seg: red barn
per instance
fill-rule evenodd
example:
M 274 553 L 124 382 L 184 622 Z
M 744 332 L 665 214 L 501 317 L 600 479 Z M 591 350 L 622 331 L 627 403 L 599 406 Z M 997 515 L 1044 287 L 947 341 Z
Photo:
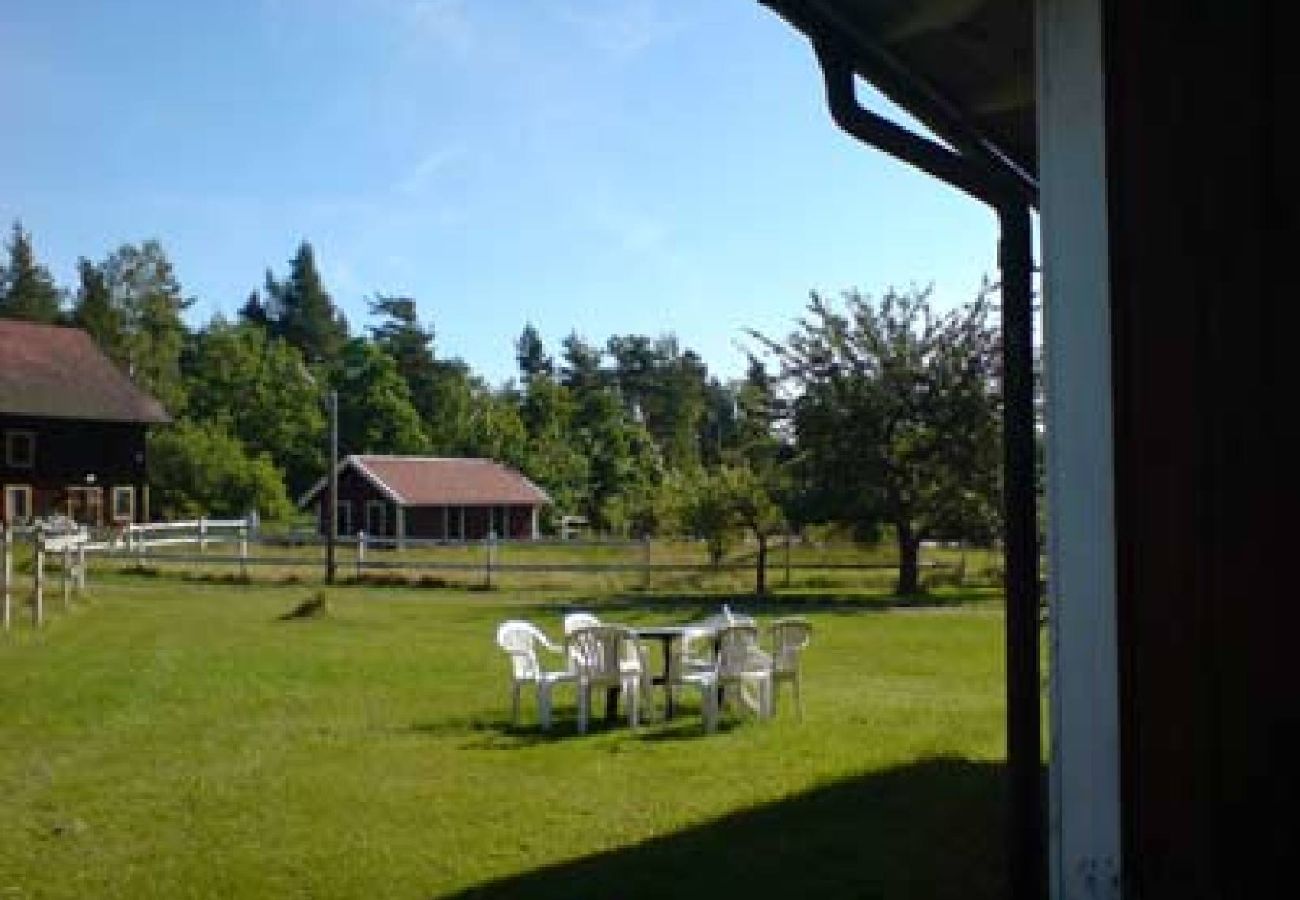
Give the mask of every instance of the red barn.
M 349 455 L 338 465 L 338 531 L 342 536 L 364 531 L 368 537 L 392 538 L 397 543 L 408 537 L 447 540 L 480 540 L 493 534 L 506 539 L 536 539 L 540 507 L 551 503 L 549 496 L 526 477 L 504 465 L 488 459 L 365 455 Z M 322 535 L 329 525 L 323 509 L 328 490 L 323 478 L 299 500 L 302 507 L 314 506 Z
M 23 524 L 37 517 L 65 515 L 86 526 L 147 521 L 146 426 L 170 421 L 161 405 L 138 387 L 109 360 L 85 331 L 16 320 L 0 320 L 0 523 Z

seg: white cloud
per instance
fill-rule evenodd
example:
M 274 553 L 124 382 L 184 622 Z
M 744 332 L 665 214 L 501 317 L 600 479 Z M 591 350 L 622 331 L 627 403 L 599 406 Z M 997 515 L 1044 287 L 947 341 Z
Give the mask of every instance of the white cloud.
M 626 59 L 637 55 L 680 29 L 680 21 L 671 19 L 664 13 L 661 0 L 611 0 L 607 2 L 556 0 L 549 8 L 558 19 L 574 27 L 588 43 L 603 52 L 618 59 Z
M 401 24 L 410 37 L 420 42 L 429 42 L 462 56 L 471 55 L 480 44 L 478 33 L 466 9 L 463 0 L 403 0 L 399 6 Z
M 409 196 L 423 193 L 434 180 L 466 156 L 465 150 L 459 146 L 438 147 L 424 155 L 398 183 L 397 190 L 401 193 Z

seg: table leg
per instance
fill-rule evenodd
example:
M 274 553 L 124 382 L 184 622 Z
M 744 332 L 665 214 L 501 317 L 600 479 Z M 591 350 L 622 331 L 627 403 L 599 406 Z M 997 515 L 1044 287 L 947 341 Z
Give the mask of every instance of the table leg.
M 664 657 L 663 678 L 663 685 L 665 693 L 665 720 L 671 720 L 675 714 L 674 691 L 674 680 L 672 642 L 671 636 L 661 639 Z

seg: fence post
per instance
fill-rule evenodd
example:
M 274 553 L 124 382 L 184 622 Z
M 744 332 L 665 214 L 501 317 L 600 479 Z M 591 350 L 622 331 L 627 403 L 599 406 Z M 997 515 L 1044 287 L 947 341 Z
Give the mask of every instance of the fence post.
M 35 535 L 34 570 L 34 591 L 32 617 L 34 625 L 39 626 L 43 623 L 44 581 L 44 573 L 45 551 L 43 532 L 38 528 Z
M 205 517 L 200 517 L 198 521 L 198 547 L 200 555 L 204 554 L 206 546 L 207 524 Z
M 355 565 L 357 579 L 360 579 L 365 562 L 367 539 L 364 529 L 357 532 L 357 541 Z
M 248 580 L 248 559 L 249 537 L 250 528 L 248 520 L 246 519 L 239 532 L 240 580 Z
M 12 531 L 5 525 L 0 523 L 0 601 L 3 605 L 3 623 L 5 630 L 9 630 L 11 623 L 11 605 L 12 601 L 11 586 L 12 564 Z
M 147 536 L 144 530 L 145 526 L 141 525 L 138 529 L 133 531 L 135 538 L 138 561 L 138 566 L 142 568 L 145 566 L 147 553 Z M 132 526 L 134 530 L 137 526 Z
M 86 573 L 86 556 L 85 541 L 84 538 L 77 548 L 77 585 L 78 593 L 84 595 L 87 580 Z
M 647 534 L 642 537 L 643 546 L 642 549 L 642 585 L 643 591 L 649 591 L 651 586 L 651 537 Z
M 490 531 L 485 541 L 486 549 L 485 584 L 486 588 L 491 589 L 493 585 L 492 577 L 493 577 L 494 556 L 496 536 L 494 531 Z

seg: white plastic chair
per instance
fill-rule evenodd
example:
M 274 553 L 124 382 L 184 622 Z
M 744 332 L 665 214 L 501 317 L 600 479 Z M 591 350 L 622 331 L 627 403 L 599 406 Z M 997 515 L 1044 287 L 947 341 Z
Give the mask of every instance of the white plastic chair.
M 792 687 L 798 720 L 802 721 L 803 713 L 801 694 L 801 652 L 810 642 L 812 626 L 806 619 L 795 617 L 774 620 L 769 627 L 772 650 L 772 683 L 771 710 L 774 715 L 781 683 L 790 683 Z
M 601 624 L 578 628 L 566 637 L 568 655 L 575 665 L 578 696 L 578 731 L 586 733 L 590 710 L 592 689 L 618 688 L 626 699 L 630 726 L 635 727 L 639 724 L 640 701 L 643 694 L 649 699 L 649 672 L 643 648 L 633 632 L 624 626 Z M 648 711 L 653 714 L 653 706 Z
M 509 655 L 511 663 L 512 711 L 512 722 L 517 725 L 519 721 L 521 688 L 527 685 L 532 686 L 536 692 L 540 726 L 544 730 L 549 728 L 551 723 L 552 693 L 556 684 L 575 680 L 575 673 L 570 670 L 547 671 L 543 669 L 537 657 L 536 648 L 538 644 L 553 652 L 564 652 L 562 648 L 550 641 L 543 632 L 532 623 L 520 620 L 511 620 L 503 623 L 497 628 L 496 643 Z
M 697 630 L 685 634 L 679 644 L 680 650 L 678 661 L 679 671 L 685 672 L 713 670 L 716 661 L 714 649 L 717 633 L 726 626 L 734 624 L 755 625 L 755 620 L 750 615 L 733 613 L 728 605 L 723 604 L 721 611 L 696 622 Z
M 717 653 L 712 669 L 704 671 L 684 672 L 678 677 L 679 684 L 696 687 L 701 691 L 702 711 L 706 731 L 713 732 L 717 726 L 720 692 L 728 688 L 738 689 L 743 697 L 748 689 L 756 689 L 757 697 L 752 707 L 762 719 L 771 716 L 772 672 L 772 659 L 759 647 L 757 626 L 751 622 L 725 625 L 716 633 Z
M 583 611 L 579 611 L 566 614 L 563 619 L 563 629 L 566 636 L 581 628 L 585 628 L 600 625 L 600 621 L 594 614 Z

